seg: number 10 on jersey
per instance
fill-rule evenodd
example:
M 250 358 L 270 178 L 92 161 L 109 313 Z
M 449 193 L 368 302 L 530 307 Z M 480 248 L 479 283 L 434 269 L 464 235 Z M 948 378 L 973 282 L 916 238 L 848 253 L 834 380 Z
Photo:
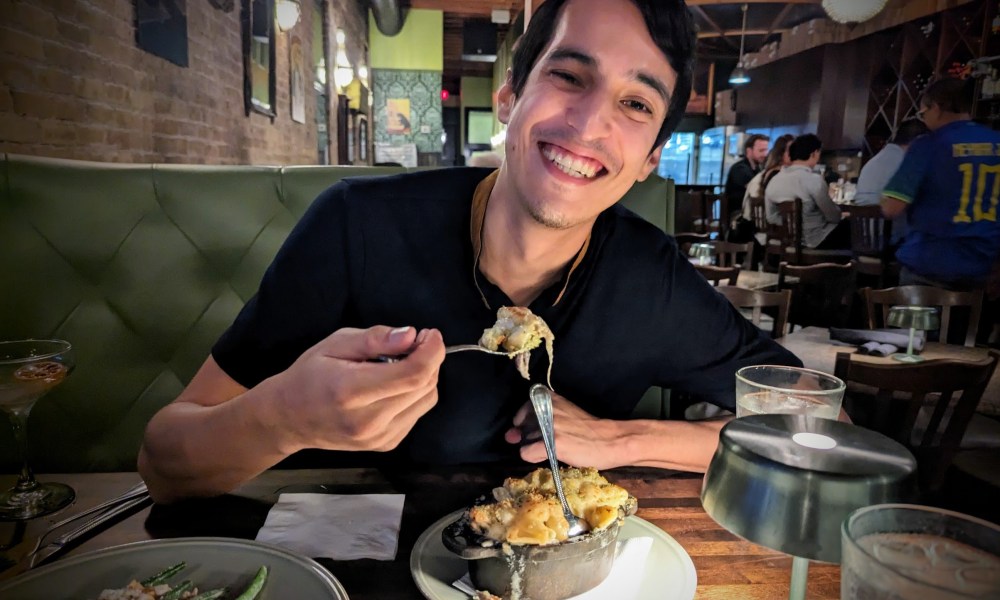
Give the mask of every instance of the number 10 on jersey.
M 1000 165 L 987 165 L 975 163 L 964 163 L 957 165 L 963 177 L 962 188 L 958 211 L 953 218 L 953 223 L 969 223 L 983 221 L 996 221 L 998 201 L 1000 201 Z M 988 179 L 992 174 L 992 183 L 988 209 L 984 211 L 984 197 L 986 192 Z M 974 180 L 976 184 L 976 194 L 974 199 L 972 196 L 972 187 Z M 972 214 L 969 214 L 970 202 L 972 206 Z

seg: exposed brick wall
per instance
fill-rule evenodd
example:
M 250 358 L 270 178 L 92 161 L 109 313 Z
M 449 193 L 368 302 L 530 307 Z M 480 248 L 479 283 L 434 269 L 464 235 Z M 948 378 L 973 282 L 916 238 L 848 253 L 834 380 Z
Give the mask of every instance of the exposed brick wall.
M 222 164 L 311 164 L 317 162 L 315 100 L 311 85 L 307 85 L 305 124 L 290 120 L 288 35 L 276 32 L 276 120 L 254 112 L 248 117 L 244 111 L 242 46 L 239 16 L 241 1 L 228 13 L 216 9 L 206 0 L 186 0 L 189 66 L 184 69 L 136 47 L 133 0 L 0 0 L 0 151 L 36 155 L 117 162 L 160 162 Z M 307 49 L 311 43 L 311 12 L 305 0 L 301 20 L 294 30 Z M 334 12 L 350 14 L 363 21 L 363 13 L 355 0 L 333 0 Z

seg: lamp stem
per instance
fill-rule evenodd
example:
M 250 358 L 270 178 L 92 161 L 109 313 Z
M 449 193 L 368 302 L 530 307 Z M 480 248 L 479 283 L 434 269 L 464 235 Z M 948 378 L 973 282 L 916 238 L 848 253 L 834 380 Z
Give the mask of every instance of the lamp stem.
M 793 556 L 789 600 L 805 600 L 806 596 L 806 588 L 809 564 L 809 559 Z
M 915 327 L 911 326 L 909 330 L 909 334 L 907 352 L 908 357 L 913 355 L 913 351 L 915 332 Z

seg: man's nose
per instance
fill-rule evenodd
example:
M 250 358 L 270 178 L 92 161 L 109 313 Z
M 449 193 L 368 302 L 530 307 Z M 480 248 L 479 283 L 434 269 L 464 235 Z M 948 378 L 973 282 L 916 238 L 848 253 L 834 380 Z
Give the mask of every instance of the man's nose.
M 582 96 L 568 106 L 566 112 L 566 120 L 568 125 L 576 131 L 582 140 L 602 139 L 608 136 L 611 130 L 611 116 L 609 111 L 614 105 L 605 95 L 596 90 Z

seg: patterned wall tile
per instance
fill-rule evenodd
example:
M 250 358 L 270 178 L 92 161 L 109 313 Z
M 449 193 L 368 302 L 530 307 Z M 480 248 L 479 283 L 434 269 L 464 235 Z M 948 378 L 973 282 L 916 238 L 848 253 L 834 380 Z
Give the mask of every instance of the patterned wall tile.
M 442 148 L 441 138 L 443 131 L 441 101 L 441 73 L 436 71 L 415 71 L 379 69 L 372 71 L 375 119 L 375 142 L 395 144 L 415 143 L 419 152 L 441 152 Z M 389 99 L 409 99 L 409 116 L 410 134 L 392 134 L 388 132 L 389 116 L 386 111 Z M 427 131 L 422 133 L 422 127 Z

